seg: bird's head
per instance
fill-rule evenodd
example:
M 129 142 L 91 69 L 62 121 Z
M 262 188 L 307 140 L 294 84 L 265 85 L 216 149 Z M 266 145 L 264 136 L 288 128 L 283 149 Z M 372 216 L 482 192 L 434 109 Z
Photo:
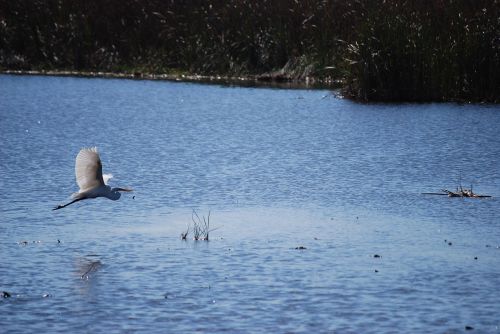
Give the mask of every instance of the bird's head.
M 111 191 L 111 195 L 109 198 L 113 200 L 117 200 L 121 197 L 121 193 L 119 192 L 130 192 L 134 191 L 132 189 L 124 188 L 112 188 Z

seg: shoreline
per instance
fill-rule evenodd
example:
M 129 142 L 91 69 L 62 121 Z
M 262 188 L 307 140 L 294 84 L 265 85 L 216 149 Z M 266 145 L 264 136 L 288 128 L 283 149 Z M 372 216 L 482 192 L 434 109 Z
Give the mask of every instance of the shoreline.
M 247 87 L 279 88 L 286 89 L 313 89 L 336 90 L 341 89 L 341 83 L 330 79 L 321 80 L 313 77 L 307 77 L 304 79 L 298 79 L 272 74 L 237 76 L 211 75 L 187 74 L 149 73 L 138 72 L 130 73 L 125 72 L 83 71 L 55 70 L 0 70 L 0 74 L 14 75 L 53 76 L 69 77 L 123 79 L 137 80 L 166 81 L 200 83 Z
M 237 76 L 215 75 L 185 74 L 159 73 L 137 72 L 132 73 L 126 72 L 86 71 L 60 70 L 16 70 L 0 69 L 0 75 L 10 75 L 51 76 L 85 78 L 93 78 L 139 80 L 163 81 L 219 85 L 233 87 L 273 88 L 278 89 L 315 90 L 324 90 L 335 91 L 336 96 L 358 103 L 415 103 L 419 104 L 426 103 L 447 103 L 466 104 L 489 105 L 498 105 L 500 101 L 474 101 L 456 98 L 452 99 L 421 101 L 413 101 L 409 100 L 395 101 L 364 100 L 358 99 L 348 93 L 342 91 L 342 82 L 339 80 L 334 80 L 329 77 L 325 79 L 320 79 L 315 77 L 295 78 L 284 75 L 278 72 L 265 73 L 260 75 L 245 75 Z

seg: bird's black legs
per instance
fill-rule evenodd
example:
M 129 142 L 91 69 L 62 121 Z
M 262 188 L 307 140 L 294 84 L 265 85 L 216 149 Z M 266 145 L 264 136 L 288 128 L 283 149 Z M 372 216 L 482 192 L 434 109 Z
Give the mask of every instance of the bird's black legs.
M 63 208 L 69 205 L 81 200 L 82 199 L 76 199 L 68 203 L 63 205 L 59 205 L 54 208 L 53 211 L 56 210 Z

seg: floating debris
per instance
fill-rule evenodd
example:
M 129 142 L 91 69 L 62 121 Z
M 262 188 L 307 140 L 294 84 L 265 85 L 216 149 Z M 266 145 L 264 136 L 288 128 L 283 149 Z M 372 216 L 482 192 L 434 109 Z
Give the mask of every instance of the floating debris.
M 17 242 L 17 244 L 24 246 L 28 245 L 30 243 L 35 244 L 39 244 L 43 242 L 40 240 L 34 240 L 30 242 L 26 240 L 24 240 L 22 241 Z
M 376 254 L 372 257 L 377 258 L 381 258 L 381 256 L 377 254 Z
M 472 330 L 475 329 L 471 326 L 467 326 L 469 325 L 465 326 L 465 330 Z
M 456 188 L 456 191 L 451 191 L 447 189 L 441 189 L 441 192 L 425 192 L 421 194 L 428 195 L 441 195 L 451 197 L 458 197 L 465 198 L 463 197 L 472 198 L 490 198 L 493 196 L 487 195 L 481 195 L 474 193 L 472 189 L 472 184 L 470 188 L 465 188 L 460 185 L 460 186 Z

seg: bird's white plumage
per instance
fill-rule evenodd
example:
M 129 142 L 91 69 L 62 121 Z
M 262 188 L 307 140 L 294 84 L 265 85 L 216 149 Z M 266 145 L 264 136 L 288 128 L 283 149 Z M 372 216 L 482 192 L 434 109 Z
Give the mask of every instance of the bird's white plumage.
M 102 173 L 102 166 L 100 158 L 96 147 L 92 148 L 87 148 L 81 149 L 76 158 L 75 169 L 76 181 L 80 189 L 79 192 L 81 193 L 92 189 L 101 186 L 105 185 Z
M 108 185 L 110 179 L 113 178 L 113 174 L 103 174 L 103 180 L 106 185 Z
M 52 210 L 58 210 L 79 201 L 92 198 L 105 197 L 111 200 L 118 200 L 121 196 L 120 192 L 130 192 L 134 190 L 127 188 L 112 188 L 106 184 L 113 176 L 112 174 L 102 174 L 102 165 L 97 148 L 93 147 L 94 148 L 85 148 L 81 149 L 76 158 L 75 167 L 76 181 L 80 189 L 80 190 L 72 195 L 72 201 L 63 205 L 59 205 Z

